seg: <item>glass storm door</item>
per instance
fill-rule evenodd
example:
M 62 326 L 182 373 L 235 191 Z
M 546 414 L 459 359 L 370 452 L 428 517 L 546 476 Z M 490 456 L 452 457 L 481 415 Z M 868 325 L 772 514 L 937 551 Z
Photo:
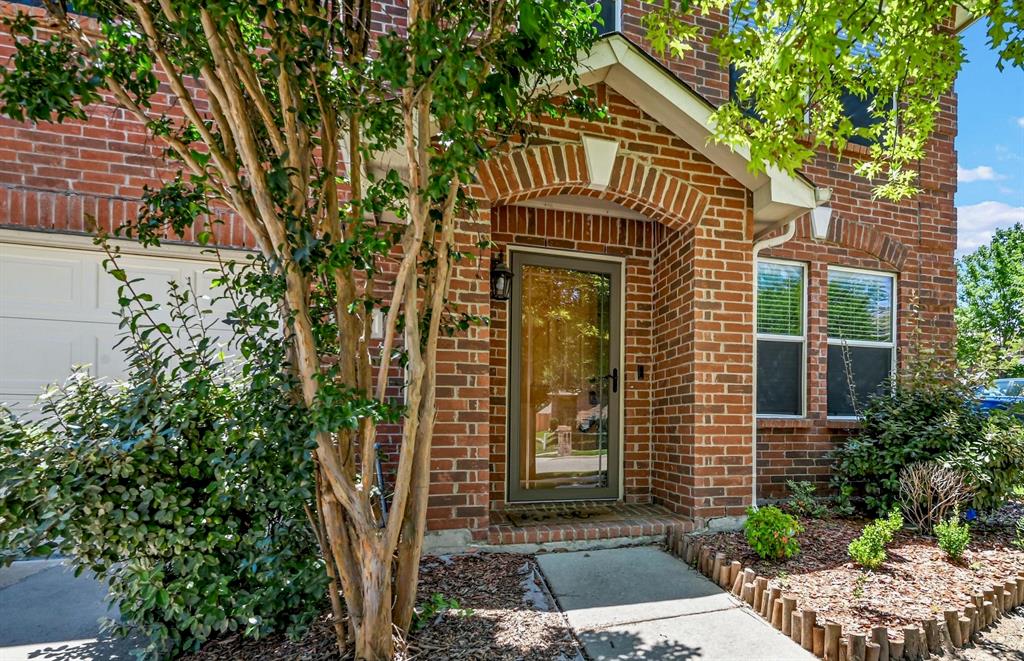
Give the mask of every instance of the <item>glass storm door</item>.
M 619 493 L 621 355 L 620 351 L 621 271 L 618 263 L 513 251 L 512 268 L 515 274 L 509 319 L 509 495 L 511 502 L 617 498 Z

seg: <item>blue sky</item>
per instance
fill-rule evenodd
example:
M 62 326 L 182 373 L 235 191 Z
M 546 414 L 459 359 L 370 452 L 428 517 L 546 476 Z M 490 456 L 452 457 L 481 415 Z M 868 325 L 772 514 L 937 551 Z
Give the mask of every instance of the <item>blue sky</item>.
M 1024 220 L 1024 71 L 1009 67 L 1001 73 L 995 66 L 996 57 L 987 44 L 984 21 L 979 21 L 964 32 L 968 60 L 960 74 L 956 86 L 959 108 L 958 131 L 956 146 L 958 153 L 958 191 L 955 199 L 959 212 L 958 255 L 964 254 L 989 241 L 994 230 Z

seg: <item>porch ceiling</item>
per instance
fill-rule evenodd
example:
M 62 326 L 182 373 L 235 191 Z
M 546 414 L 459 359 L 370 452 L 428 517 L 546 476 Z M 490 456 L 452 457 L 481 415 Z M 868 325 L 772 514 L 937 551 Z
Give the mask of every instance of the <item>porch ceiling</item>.
M 750 158 L 747 148 L 735 149 L 711 142 L 713 106 L 640 48 L 621 34 L 612 34 L 599 41 L 579 65 L 580 83 L 588 86 L 603 82 L 655 119 L 724 170 L 753 193 L 755 234 L 760 235 L 814 208 L 817 199 L 815 186 L 801 176 L 791 176 L 771 166 L 766 173 L 755 175 L 748 170 Z M 553 83 L 554 90 L 569 89 L 565 81 Z

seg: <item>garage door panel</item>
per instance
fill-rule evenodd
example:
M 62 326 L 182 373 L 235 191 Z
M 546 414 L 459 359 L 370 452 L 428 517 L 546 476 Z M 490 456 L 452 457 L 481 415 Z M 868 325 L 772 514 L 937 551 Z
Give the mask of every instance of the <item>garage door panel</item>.
M 122 377 L 128 369 L 122 348 L 114 348 L 124 333 L 119 326 L 120 321 L 117 290 L 120 283 L 103 269 L 104 254 L 90 247 L 60 247 L 30 244 L 20 238 L 0 245 L 0 402 L 13 403 L 22 410 L 51 384 L 64 382 L 76 364 L 90 364 L 90 374 L 114 379 Z M 171 279 L 183 284 L 191 279 L 200 295 L 208 297 L 199 304 L 204 309 L 216 309 L 206 323 L 223 318 L 228 303 L 213 304 L 209 297 L 215 273 L 206 271 L 215 263 L 200 258 L 190 259 L 182 256 L 179 247 L 174 257 L 124 254 L 118 258 L 118 266 L 126 271 L 127 277 L 143 279 L 135 285 L 137 291 L 152 294 L 156 303 L 168 303 L 167 282 Z M 211 335 L 227 337 L 228 328 L 221 324 L 214 324 Z M 170 321 L 165 309 L 153 315 L 159 321 Z
M 94 304 L 87 290 L 90 278 L 86 278 L 86 272 L 93 270 L 91 265 L 79 259 L 46 256 L 33 249 L 19 246 L 7 246 L 0 249 L 0 315 L 14 317 L 28 317 L 43 316 L 55 318 L 82 313 L 93 308 Z
M 37 396 L 50 384 L 63 382 L 70 373 L 74 365 L 85 364 L 95 365 L 97 360 L 96 341 L 97 333 L 104 333 L 104 325 L 78 324 L 61 321 L 0 318 L 0 390 L 4 393 Z M 96 374 L 95 368 L 90 368 L 90 373 Z

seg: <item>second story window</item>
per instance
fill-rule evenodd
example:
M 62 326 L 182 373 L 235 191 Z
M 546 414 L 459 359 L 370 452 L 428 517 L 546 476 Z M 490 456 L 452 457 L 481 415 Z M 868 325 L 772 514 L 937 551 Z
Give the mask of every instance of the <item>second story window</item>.
M 773 260 L 759 260 L 757 268 L 757 364 L 756 368 L 757 414 L 761 416 L 791 416 L 800 417 L 804 415 L 804 381 L 806 372 L 805 269 L 803 264 Z
M 621 30 L 621 0 L 594 0 L 593 4 L 599 5 L 600 9 L 600 20 L 595 23 L 599 35 L 603 35 L 619 31 Z
M 828 344 L 827 367 L 827 414 L 832 417 L 853 417 L 869 396 L 879 392 L 895 369 L 895 277 L 889 274 L 835 267 L 830 267 L 828 275 Z

